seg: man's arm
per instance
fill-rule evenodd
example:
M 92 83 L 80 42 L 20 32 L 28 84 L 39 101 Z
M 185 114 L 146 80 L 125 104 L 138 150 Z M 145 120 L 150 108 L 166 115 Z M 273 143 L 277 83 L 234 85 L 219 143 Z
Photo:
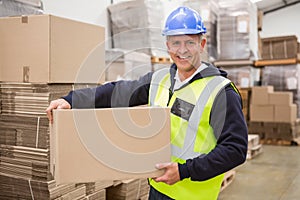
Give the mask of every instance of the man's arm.
M 107 83 L 101 86 L 94 88 L 88 88 L 71 91 L 68 95 L 62 98 L 66 100 L 71 106 L 73 108 L 97 108 L 120 107 L 124 107 L 140 105 L 148 103 L 148 92 L 150 85 L 151 78 L 153 73 L 151 72 L 137 80 L 129 81 L 124 81 L 124 80 L 113 82 Z
M 225 93 L 225 99 L 219 95 L 214 104 L 211 114 L 211 120 L 210 122 L 217 136 L 219 135 L 217 142 L 217 146 L 211 152 L 206 155 L 187 160 L 183 165 L 179 164 L 179 169 L 180 179 L 189 178 L 195 181 L 203 181 L 209 179 L 225 172 L 241 164 L 246 160 L 248 140 L 248 131 L 246 123 L 243 116 L 240 96 L 236 93 L 232 87 L 228 86 Z M 226 109 L 224 111 L 224 105 Z
M 92 88 L 87 88 L 76 90 L 71 91 L 68 95 L 56 100 L 52 101 L 49 106 L 46 110 L 49 120 L 52 121 L 52 110 L 55 109 L 85 108 L 98 108 L 121 107 L 135 106 L 140 105 L 147 104 L 148 102 L 149 89 L 152 76 L 152 71 L 137 80 L 129 81 L 121 81 L 111 82 L 98 87 Z

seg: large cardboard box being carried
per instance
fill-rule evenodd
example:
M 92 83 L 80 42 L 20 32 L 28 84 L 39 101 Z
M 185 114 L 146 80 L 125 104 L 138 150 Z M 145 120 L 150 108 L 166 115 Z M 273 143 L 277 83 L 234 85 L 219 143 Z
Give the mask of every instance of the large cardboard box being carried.
M 171 155 L 170 144 L 170 113 L 169 108 L 133 107 L 135 108 L 110 108 L 104 109 L 54 110 L 54 121 L 51 128 L 50 138 L 51 154 L 51 171 L 57 183 L 57 184 L 75 182 L 93 182 L 97 180 L 119 180 L 133 178 L 143 178 L 154 177 L 162 175 L 164 171 L 155 169 L 155 164 L 160 163 L 170 162 Z
M 11 82 L 32 82 L 55 83 L 71 83 L 75 82 L 90 83 L 100 83 L 104 81 L 104 71 L 105 67 L 104 50 L 104 27 L 80 22 L 50 15 L 31 15 L 29 16 L 7 17 L 0 18 L 0 81 Z

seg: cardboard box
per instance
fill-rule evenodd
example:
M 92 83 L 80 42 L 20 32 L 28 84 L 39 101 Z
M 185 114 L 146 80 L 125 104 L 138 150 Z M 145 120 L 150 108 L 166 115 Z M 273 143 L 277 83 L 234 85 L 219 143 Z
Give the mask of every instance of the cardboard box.
M 170 162 L 171 158 L 170 139 L 170 112 L 169 108 L 133 107 L 135 108 L 110 108 L 104 109 L 54 110 L 54 122 L 51 127 L 50 141 L 51 151 L 51 171 L 55 179 L 58 184 L 73 182 L 93 182 L 97 180 L 119 180 L 133 178 L 145 178 L 158 176 L 162 175 L 164 171 L 155 169 L 155 164 L 160 163 Z
M 72 83 L 76 82 L 85 83 L 100 83 L 104 81 L 104 71 L 105 67 L 104 50 L 104 29 L 103 27 L 71 20 L 51 15 L 28 15 L 30 16 L 6 17 L 0 19 L 0 81 L 11 82 L 32 82 L 55 83 Z
M 268 105 L 269 103 L 269 93 L 272 93 L 274 90 L 273 86 L 254 86 L 253 88 L 252 86 L 252 91 L 251 104 L 258 105 Z
M 293 102 L 293 93 L 291 92 L 276 92 L 272 93 L 269 93 L 269 104 L 274 105 L 283 105 L 288 106 L 292 104 Z
M 274 106 L 272 105 L 250 105 L 250 121 L 257 122 L 273 122 L 274 120 Z
M 298 44 L 298 40 L 297 36 L 293 35 L 289 35 L 291 36 L 270 37 L 266 38 L 262 38 L 262 59 L 280 59 L 297 58 Z
M 277 105 L 275 106 L 274 117 L 274 121 L 277 122 L 295 122 L 297 118 L 297 105 L 295 104 L 291 104 L 293 105 Z

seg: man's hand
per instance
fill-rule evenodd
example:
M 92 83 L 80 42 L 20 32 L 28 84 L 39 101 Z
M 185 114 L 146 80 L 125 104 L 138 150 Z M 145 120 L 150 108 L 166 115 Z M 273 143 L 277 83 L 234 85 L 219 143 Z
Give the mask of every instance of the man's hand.
M 155 180 L 157 182 L 163 182 L 167 184 L 172 185 L 174 184 L 180 180 L 180 177 L 178 168 L 178 164 L 176 163 L 159 163 L 161 164 L 157 164 L 156 167 L 158 169 L 165 169 L 165 173 L 162 176 L 154 178 L 152 179 Z
M 53 123 L 53 119 L 52 110 L 55 109 L 70 109 L 71 107 L 71 106 L 66 100 L 62 99 L 56 99 L 58 100 L 54 100 L 50 102 L 50 104 L 46 110 L 47 116 L 50 122 Z

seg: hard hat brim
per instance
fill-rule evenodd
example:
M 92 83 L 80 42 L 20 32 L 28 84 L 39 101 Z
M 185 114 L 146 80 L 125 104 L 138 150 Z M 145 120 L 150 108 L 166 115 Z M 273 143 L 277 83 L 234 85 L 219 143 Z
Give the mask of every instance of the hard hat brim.
M 193 29 L 179 29 L 175 30 L 163 31 L 162 34 L 164 36 L 168 36 L 181 35 L 196 34 L 204 34 L 207 32 L 203 30 L 202 31 Z

